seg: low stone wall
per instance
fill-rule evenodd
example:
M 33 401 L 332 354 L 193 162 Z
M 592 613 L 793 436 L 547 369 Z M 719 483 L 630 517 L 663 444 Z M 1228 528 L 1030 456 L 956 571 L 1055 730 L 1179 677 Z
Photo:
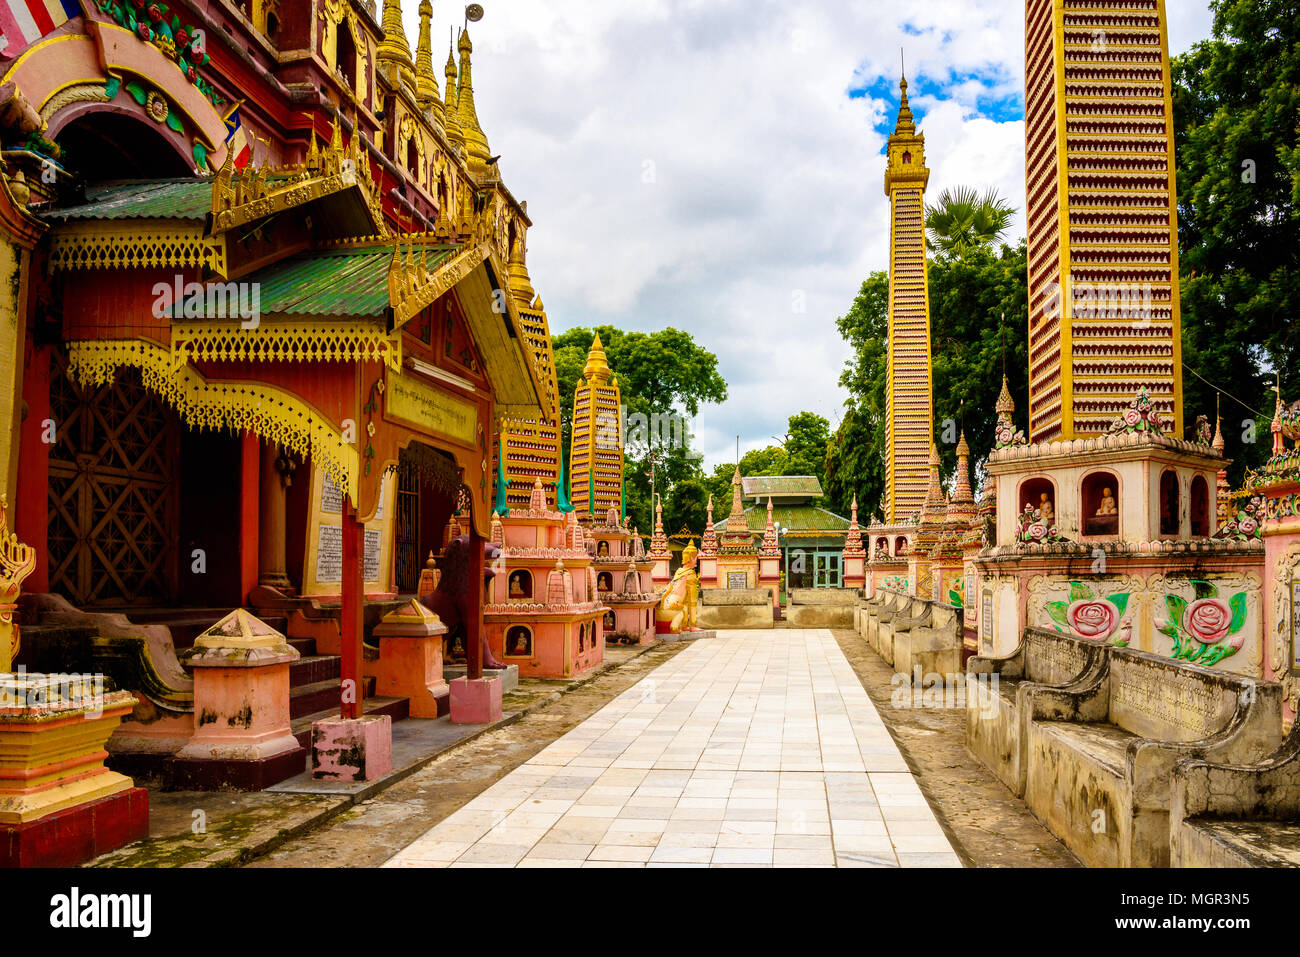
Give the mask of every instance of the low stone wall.
M 953 606 L 882 589 L 873 598 L 857 603 L 855 615 L 859 632 L 873 649 L 900 674 L 911 676 L 919 666 L 923 675 L 961 673 L 962 651 L 962 612 Z
M 1014 653 L 1003 657 L 974 656 L 967 663 L 968 685 L 977 692 L 967 696 L 967 747 L 984 764 L 1018 797 L 1024 796 L 1027 740 L 1020 716 L 1033 710 L 1032 699 L 1043 690 L 1065 686 L 1081 680 L 1090 671 L 1100 668 L 1107 648 L 1100 643 L 1040 629 L 1027 629 Z
M 1188 761 L 1176 767 L 1172 774 L 1170 815 L 1171 867 L 1294 867 L 1300 864 L 1300 723 L 1296 724 L 1281 749 L 1258 763 L 1243 767 L 1219 766 L 1203 761 Z
M 1037 687 L 1033 694 L 1017 694 L 1017 717 L 1024 740 L 1024 798 L 1031 811 L 1087 865 L 1097 867 L 1166 867 L 1171 862 L 1171 783 L 1175 765 L 1192 758 L 1215 764 L 1248 764 L 1274 751 L 1281 743 L 1281 686 L 1131 650 L 1107 647 L 1098 663 L 1070 684 Z
M 706 589 L 701 592 L 700 627 L 706 629 L 772 629 L 773 621 L 771 592 L 767 589 Z
M 785 615 L 791 628 L 827 628 L 846 629 L 853 628 L 855 623 L 855 606 L 860 596 L 860 589 L 839 588 L 835 589 L 791 589 Z

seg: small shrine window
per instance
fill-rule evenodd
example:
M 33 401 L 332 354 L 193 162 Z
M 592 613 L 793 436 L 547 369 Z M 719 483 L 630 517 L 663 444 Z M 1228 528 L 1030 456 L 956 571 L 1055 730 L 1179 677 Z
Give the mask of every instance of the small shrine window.
M 612 581 L 612 575 L 608 572 L 603 572 L 598 575 L 597 582 L 597 588 L 598 592 L 608 592 L 612 591 L 613 582 Z
M 350 91 L 355 93 L 357 72 L 357 50 L 352 36 L 349 22 L 345 19 L 336 27 L 336 70 Z
M 418 144 L 415 132 L 409 138 L 407 142 L 406 159 L 406 164 L 413 177 L 417 182 L 421 179 L 420 172 Z
M 894 555 L 896 557 L 906 557 L 908 553 L 908 546 L 907 539 L 901 536 L 896 539 Z
M 613 611 L 605 613 L 603 620 L 603 626 L 607 632 L 612 632 L 616 626 L 615 615 Z
M 1039 511 L 1041 519 L 1050 526 L 1055 525 L 1057 521 L 1056 512 L 1057 495 L 1055 485 L 1050 479 L 1039 477 L 1026 480 L 1021 484 L 1017 502 L 1017 513 L 1023 513 L 1028 506 Z
M 905 151 L 902 155 L 902 161 L 904 165 L 910 165 L 912 162 L 912 155 L 909 151 Z
M 882 537 L 877 539 L 876 544 L 876 552 L 883 551 L 888 553 L 889 547 L 889 542 L 887 538 Z
M 1119 534 L 1119 510 L 1118 506 L 1119 492 L 1118 479 L 1112 472 L 1093 472 L 1084 477 L 1081 484 L 1082 533 L 1087 536 L 1113 536 Z
M 1160 514 L 1160 535 L 1177 535 L 1180 530 L 1180 488 L 1177 474 L 1171 470 L 1167 470 L 1161 474 L 1159 510 Z
M 1205 477 L 1198 475 L 1193 480 L 1191 486 L 1191 533 L 1193 537 L 1203 538 L 1211 536 L 1211 511 L 1209 485 Z
M 520 569 L 511 573 L 508 580 L 508 588 L 507 595 L 509 600 L 525 600 L 533 598 L 533 578 L 529 571 Z
M 527 626 L 517 625 L 508 629 L 505 641 L 505 657 L 512 658 L 531 658 L 533 654 L 533 634 Z

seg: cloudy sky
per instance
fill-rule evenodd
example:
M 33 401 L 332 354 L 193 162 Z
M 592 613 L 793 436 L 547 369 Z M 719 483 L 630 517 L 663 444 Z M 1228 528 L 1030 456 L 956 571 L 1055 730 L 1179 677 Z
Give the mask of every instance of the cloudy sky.
M 743 451 L 771 444 L 794 412 L 813 410 L 837 425 L 845 395 L 836 383 L 849 351 L 834 329 L 868 272 L 888 268 L 888 203 L 883 191 L 883 148 L 896 116 L 900 50 L 905 50 L 912 105 L 926 138 L 932 200 L 947 186 L 995 187 L 1020 208 L 1024 202 L 1023 91 L 1023 3 L 1019 0 L 783 0 L 485 0 L 486 17 L 473 28 L 476 108 L 508 187 L 530 205 L 529 266 L 554 330 L 600 324 L 645 331 L 676 325 L 717 355 L 731 394 L 725 405 L 705 407 L 695 423 L 696 444 L 709 466 L 733 459 L 737 434 Z M 1172 51 L 1180 52 L 1210 32 L 1209 0 L 1168 0 Z M 462 3 L 434 0 L 435 61 L 440 75 L 451 23 L 461 23 Z M 417 0 L 404 0 L 404 16 L 412 49 L 418 36 Z

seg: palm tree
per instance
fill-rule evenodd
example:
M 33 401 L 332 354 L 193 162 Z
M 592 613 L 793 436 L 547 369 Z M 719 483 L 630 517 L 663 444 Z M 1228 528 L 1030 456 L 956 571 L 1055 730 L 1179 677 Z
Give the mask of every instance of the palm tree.
M 994 245 L 1005 233 L 1016 210 L 991 187 L 981 198 L 974 188 L 962 186 L 943 190 L 935 204 L 926 206 L 927 236 L 927 248 L 942 257 L 960 259 L 975 249 Z

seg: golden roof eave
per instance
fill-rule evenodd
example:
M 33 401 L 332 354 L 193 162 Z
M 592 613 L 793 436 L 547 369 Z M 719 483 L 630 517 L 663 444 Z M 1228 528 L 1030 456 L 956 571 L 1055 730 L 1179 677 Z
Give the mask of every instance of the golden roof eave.
M 330 142 L 319 148 L 314 132 L 307 155 L 302 163 L 277 167 L 263 166 L 234 170 L 232 153 L 228 150 L 225 162 L 213 177 L 210 223 L 207 235 L 215 236 L 237 227 L 353 189 L 358 191 L 376 235 L 386 235 L 388 230 L 383 214 L 379 193 L 372 180 L 368 152 L 362 144 L 362 136 L 355 130 L 345 149 L 336 119 Z

